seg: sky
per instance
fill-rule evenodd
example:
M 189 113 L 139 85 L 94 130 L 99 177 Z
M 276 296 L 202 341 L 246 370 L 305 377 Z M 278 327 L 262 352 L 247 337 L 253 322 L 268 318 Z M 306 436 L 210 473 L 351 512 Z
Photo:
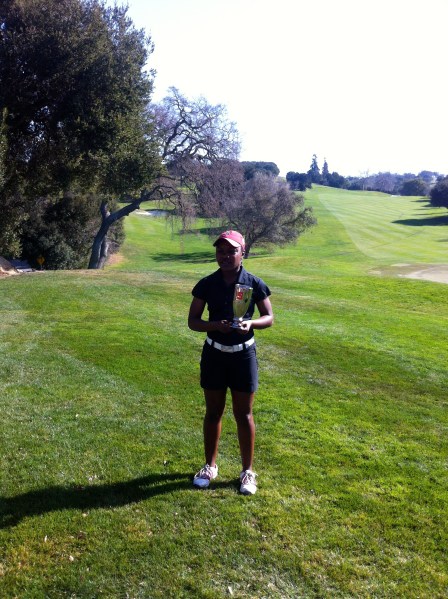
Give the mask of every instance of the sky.
M 191 99 L 203 96 L 211 103 L 226 105 L 228 118 L 236 123 L 242 142 L 241 160 L 275 162 L 283 176 L 289 171 L 303 172 L 309 169 L 314 153 L 321 168 L 326 158 L 330 170 L 345 176 L 356 176 L 387 171 L 394 173 L 416 173 L 426 169 L 448 175 L 448 106 L 446 25 L 448 21 L 448 0 L 128 0 L 128 13 L 137 28 L 143 28 L 151 38 L 155 48 L 149 59 L 148 67 L 156 69 L 154 101 L 160 101 L 172 86 Z

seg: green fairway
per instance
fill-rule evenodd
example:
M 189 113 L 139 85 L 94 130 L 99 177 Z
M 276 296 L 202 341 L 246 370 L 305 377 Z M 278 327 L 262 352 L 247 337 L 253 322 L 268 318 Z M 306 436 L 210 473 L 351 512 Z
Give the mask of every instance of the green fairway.
M 204 336 L 189 330 L 186 324 L 192 289 L 197 280 L 217 268 L 205 223 L 199 220 L 191 233 L 183 235 L 166 218 L 134 213 L 126 219 L 127 240 L 120 256 L 103 271 L 47 272 L 0 279 L 0 388 L 2 400 L 0 472 L 0 598 L 200 598 L 445 597 L 448 593 L 447 387 L 448 285 L 369 274 L 397 262 L 447 263 L 446 211 L 431 209 L 417 199 L 315 188 L 306 194 L 319 222 L 295 245 L 270 251 L 257 249 L 244 265 L 270 285 L 276 321 L 273 328 L 256 333 L 260 366 L 260 386 L 254 410 L 257 429 L 255 470 L 259 473 L 259 492 L 251 498 L 238 495 L 239 454 L 231 409 L 225 415 L 219 460 L 220 475 L 208 491 L 194 491 L 191 478 L 203 463 L 202 434 L 203 399 L 198 381 L 200 352 Z
M 317 187 L 309 194 L 316 197 L 341 223 L 356 246 L 362 253 L 379 261 L 391 262 L 395 261 L 443 263 L 448 264 L 448 211 L 444 208 L 433 208 L 427 198 L 393 196 L 382 193 L 355 192 L 324 187 Z

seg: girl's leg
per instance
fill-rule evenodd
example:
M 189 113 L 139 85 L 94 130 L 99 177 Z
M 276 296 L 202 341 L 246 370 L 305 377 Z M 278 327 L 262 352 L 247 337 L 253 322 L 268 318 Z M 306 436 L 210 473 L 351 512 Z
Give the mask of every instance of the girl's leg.
M 254 392 L 245 392 L 232 390 L 233 412 L 236 421 L 242 464 L 242 470 L 252 470 L 254 453 L 255 435 L 255 425 L 252 412 L 252 408 L 255 394 Z
M 206 463 L 213 467 L 216 465 L 216 460 L 218 451 L 218 447 L 222 425 L 222 418 L 224 411 L 226 399 L 226 389 L 222 390 L 212 390 L 204 389 L 204 394 L 206 406 L 206 411 L 203 424 L 204 442 L 205 457 Z

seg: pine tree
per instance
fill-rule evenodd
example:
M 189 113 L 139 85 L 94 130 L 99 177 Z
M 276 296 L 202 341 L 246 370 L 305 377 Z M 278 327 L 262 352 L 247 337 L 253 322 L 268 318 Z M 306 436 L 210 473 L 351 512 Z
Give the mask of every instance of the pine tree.
M 318 165 L 317 157 L 315 153 L 313 156 L 311 165 L 309 170 L 308 173 L 310 177 L 312 183 L 319 184 L 321 183 L 322 179 L 319 166 Z
M 323 165 L 321 177 L 321 181 L 323 185 L 328 185 L 329 179 L 329 170 L 327 161 L 324 158 L 324 163 Z

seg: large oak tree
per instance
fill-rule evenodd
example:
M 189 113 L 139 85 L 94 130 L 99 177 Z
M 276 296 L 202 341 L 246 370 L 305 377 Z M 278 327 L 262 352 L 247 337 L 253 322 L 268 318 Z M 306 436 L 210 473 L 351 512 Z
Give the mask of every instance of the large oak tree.
M 115 211 L 109 211 L 106 200 L 101 205 L 102 223 L 94 241 L 89 268 L 99 268 L 103 262 L 102 250 L 109 227 L 115 222 L 139 208 L 143 201 L 152 200 L 161 200 L 171 203 L 175 209 L 175 213 L 181 220 L 185 229 L 201 210 L 198 189 L 208 185 L 216 187 L 217 181 L 211 182 L 211 177 L 219 177 L 212 165 L 217 165 L 218 170 L 223 161 L 235 160 L 239 154 L 240 146 L 239 135 L 234 123 L 228 119 L 226 107 L 220 104 L 212 105 L 203 97 L 192 99 L 185 97 L 177 88 L 172 87 L 166 97 L 159 103 L 147 106 L 151 122 L 151 136 L 158 150 L 160 166 L 150 185 L 144 188 L 137 194 L 126 194 L 127 204 Z
M 153 73 L 145 68 L 153 48 L 150 40 L 142 30 L 136 30 L 123 7 L 108 8 L 99 0 L 4 0 L 0 6 L 0 114 L 4 115 L 5 154 L 0 204 L 7 213 L 14 213 L 18 206 L 27 219 L 31 219 L 39 205 L 59 202 L 69 193 L 76 193 L 97 202 L 123 193 L 136 191 L 152 180 L 159 168 L 160 157 L 151 135 L 151 120 L 147 111 L 153 87 Z M 0 250 L 8 251 L 7 239 L 19 236 L 22 223 L 18 219 L 12 231 L 14 219 L 6 219 L 10 229 L 5 233 L 0 223 Z
M 287 192 L 277 179 L 278 169 L 271 163 L 256 163 L 273 170 L 270 183 L 257 176 L 245 184 L 243 167 L 237 162 L 240 146 L 237 128 L 229 119 L 224 106 L 211 104 L 204 98 L 189 100 L 174 87 L 159 105 L 151 103 L 154 73 L 145 69 L 153 49 L 151 41 L 142 30 L 136 30 L 123 7 L 108 7 L 100 0 L 4 0 L 0 5 L 0 201 L 2 212 L 0 227 L 0 252 L 17 253 L 20 243 L 27 258 L 44 254 L 53 267 L 74 268 L 86 263 L 90 252 L 89 268 L 101 268 L 106 260 L 111 228 L 149 199 L 170 200 L 185 227 L 190 218 L 199 214 L 227 219 L 246 233 L 248 244 L 267 242 L 282 243 L 295 239 L 307 220 L 307 211 L 297 209 L 301 200 Z M 95 235 L 91 219 L 93 213 L 98 214 Z M 118 199 L 126 201 L 120 206 L 113 201 Z M 271 224 L 269 234 L 265 226 L 269 220 Z M 87 240 L 93 235 L 91 248 Z

